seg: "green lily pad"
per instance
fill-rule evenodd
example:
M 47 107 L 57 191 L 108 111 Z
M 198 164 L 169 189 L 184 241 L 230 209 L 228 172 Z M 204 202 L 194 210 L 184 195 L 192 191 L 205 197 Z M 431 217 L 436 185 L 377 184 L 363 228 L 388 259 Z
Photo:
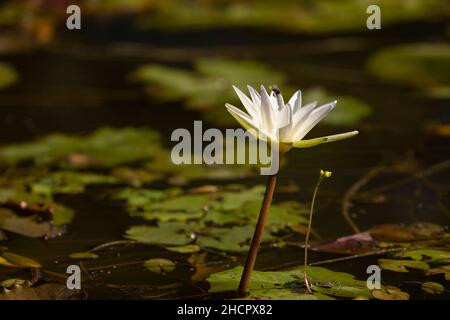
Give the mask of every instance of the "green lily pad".
M 450 265 L 444 265 L 446 266 L 441 266 L 429 269 L 426 274 L 428 275 L 443 274 L 444 274 L 446 280 L 450 281 Z
M 240 252 L 246 251 L 254 231 L 254 227 L 259 213 L 264 191 L 264 187 L 258 185 L 251 188 L 242 189 L 242 187 L 224 186 L 209 193 L 184 193 L 177 189 L 167 189 L 166 191 L 146 189 L 133 189 L 129 188 L 119 191 L 115 198 L 127 200 L 127 208 L 131 216 L 139 216 L 154 221 L 158 221 L 158 226 L 136 226 L 128 230 L 126 237 L 142 242 L 160 245 L 172 244 L 165 241 L 174 239 L 181 242 L 172 245 L 184 245 L 195 239 L 197 244 L 201 247 L 213 248 L 221 251 Z M 274 203 L 271 208 L 266 230 L 262 241 L 277 241 L 276 233 L 284 231 L 303 233 L 307 222 L 305 216 L 308 212 L 306 208 L 295 202 Z
M 421 286 L 422 290 L 430 294 L 437 295 L 441 294 L 445 290 L 444 286 L 436 282 L 423 282 Z
M 0 287 L 7 288 L 7 289 L 15 286 L 19 286 L 25 284 L 26 282 L 27 281 L 19 278 L 12 278 L 5 280 L 1 282 L 0 283 Z
M 232 84 L 243 87 L 248 84 L 258 88 L 260 84 L 270 85 L 276 83 L 281 86 L 284 82 L 284 76 L 277 71 L 263 64 L 251 61 L 239 61 L 219 59 L 201 59 L 196 62 L 193 71 L 160 65 L 143 65 L 132 74 L 131 79 L 144 83 L 158 88 L 149 92 L 157 98 L 164 100 L 184 100 L 187 108 L 203 111 L 205 119 L 221 125 L 230 125 L 236 123 L 223 106 L 224 102 L 239 103 L 234 91 L 230 90 Z M 269 78 L 272 83 L 267 83 Z
M 450 45 L 446 44 L 424 43 L 418 43 L 414 44 L 407 44 L 391 48 L 384 49 L 374 55 L 370 60 L 368 66 L 369 71 L 380 79 L 395 83 L 402 85 L 409 85 L 415 87 L 431 96 L 439 98 L 446 98 L 450 97 Z
M 57 194 L 76 194 L 84 192 L 86 188 L 86 186 L 98 184 L 106 184 L 117 183 L 117 181 L 114 177 L 92 173 L 67 171 L 59 171 L 46 174 L 45 177 L 39 178 L 33 178 L 31 182 L 28 184 L 32 193 L 50 196 Z
M 35 194 L 26 191 L 26 185 L 18 185 L 7 188 L 0 188 L 0 205 L 6 205 L 13 206 L 19 210 L 26 210 L 46 216 L 50 216 L 50 220 L 52 220 L 54 225 L 58 226 L 70 223 L 74 216 L 74 211 L 66 206 L 54 202 L 52 198 L 47 195 Z M 10 214 L 7 218 L 12 218 Z
M 186 245 L 192 242 L 195 238 L 195 234 L 187 228 L 187 224 L 176 222 L 165 222 L 167 223 L 162 223 L 158 226 L 134 226 L 130 228 L 126 231 L 126 238 L 134 240 L 144 243 L 153 244 L 168 245 L 175 246 Z
M 370 291 L 367 289 L 365 281 L 356 280 L 352 275 L 340 272 L 336 272 L 320 267 L 308 267 L 308 275 L 314 283 L 326 282 L 328 289 L 325 289 L 316 284 L 314 288 L 320 291 L 311 295 L 306 294 L 305 289 L 300 289 L 304 286 L 303 277 L 303 266 L 289 270 L 273 271 L 254 271 L 248 289 L 250 299 L 251 298 L 263 297 L 269 299 L 276 299 L 282 297 L 288 299 L 331 299 L 328 294 L 343 297 L 355 297 L 363 295 L 370 298 Z M 208 292 L 215 293 L 213 292 L 232 291 L 237 290 L 243 270 L 242 266 L 231 269 L 210 275 L 207 280 L 210 284 L 210 288 Z M 321 292 L 328 290 L 327 292 Z
M 378 262 L 379 265 L 382 269 L 397 272 L 408 272 L 408 268 L 423 270 L 427 270 L 430 268 L 428 264 L 424 262 L 421 261 L 403 260 L 383 259 L 379 259 Z
M 404 258 L 409 258 L 414 260 L 428 262 L 426 263 L 433 264 L 446 263 L 450 263 L 450 251 L 433 249 L 419 249 L 417 250 L 412 250 L 401 252 L 395 255 L 395 257 Z
M 97 259 L 99 256 L 96 254 L 92 252 L 77 252 L 69 255 L 70 258 L 75 259 L 82 260 Z
M 411 21 L 434 18 L 445 17 L 446 4 L 444 0 L 411 1 L 405 0 L 390 1 L 386 0 L 379 0 L 375 1 L 367 0 L 358 1 L 348 0 L 335 1 L 331 0 L 317 0 L 313 2 L 305 0 L 286 0 L 282 5 L 269 1 L 247 1 L 213 2 L 191 1 L 187 3 L 180 1 L 173 1 L 171 6 L 154 6 L 152 12 L 142 16 L 138 20 L 138 25 L 143 28 L 176 30 L 197 29 L 232 28 L 260 28 L 264 30 L 279 30 L 287 32 L 296 32 L 317 34 L 350 31 L 366 31 L 367 8 L 373 4 L 379 5 L 382 13 L 382 23 L 383 27 L 397 23 Z
M 234 252 L 243 252 L 248 251 L 250 241 L 253 235 L 254 227 L 247 225 L 243 226 L 236 226 L 229 228 L 216 228 L 204 231 L 209 233 L 199 235 L 199 240 L 196 242 L 202 247 L 213 248 L 219 250 Z
M 171 272 L 175 269 L 175 263 L 172 261 L 168 259 L 160 258 L 153 258 L 155 259 L 150 259 L 145 261 L 144 264 L 145 267 L 152 272 L 160 274 L 163 273 L 163 274 Z
M 87 186 L 102 184 L 126 183 L 137 186 L 157 180 L 167 179 L 170 184 L 182 184 L 193 179 L 234 179 L 253 175 L 255 166 L 229 165 L 200 165 L 192 166 L 172 164 L 170 152 L 161 145 L 159 134 L 150 129 L 126 128 L 119 129 L 101 128 L 90 134 L 85 136 L 75 136 L 60 134 L 55 134 L 30 142 L 21 143 L 0 147 L 0 165 L 18 165 L 22 164 L 33 165 L 27 173 L 18 173 L 29 177 L 21 182 L 34 192 L 42 194 L 67 193 L 79 193 L 84 191 Z M 97 168 L 110 173 L 98 174 Z M 50 171 L 46 168 L 56 168 L 58 171 Z M 95 173 L 88 170 L 96 170 Z
M 168 247 L 164 248 L 166 249 L 173 252 L 184 253 L 196 253 L 200 251 L 201 251 L 201 247 L 197 245 L 193 244 L 192 245 L 176 246 L 172 247 Z
M 61 168 L 108 168 L 123 164 L 152 159 L 154 155 L 161 151 L 159 143 L 159 135 L 152 130 L 127 128 L 121 129 L 102 128 L 85 137 L 77 137 L 60 134 L 51 135 L 33 142 L 21 143 L 0 148 L 1 162 L 8 164 L 18 164 L 23 162 L 30 161 L 37 165 L 55 165 Z
M 13 253 L 9 252 L 2 252 L 0 256 L 0 265 L 9 266 L 7 267 L 24 268 L 42 268 L 41 264 L 33 259 Z

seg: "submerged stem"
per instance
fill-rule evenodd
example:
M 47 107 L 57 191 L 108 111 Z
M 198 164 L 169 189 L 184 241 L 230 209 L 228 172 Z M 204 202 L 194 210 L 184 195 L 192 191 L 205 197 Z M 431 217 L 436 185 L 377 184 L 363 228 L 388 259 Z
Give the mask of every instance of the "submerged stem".
M 246 261 L 238 290 L 241 295 L 244 296 L 247 288 L 250 281 L 253 270 L 263 234 L 265 225 L 268 217 L 271 204 L 275 188 L 276 182 L 276 175 L 271 175 L 268 180 L 264 197 L 259 216 Z

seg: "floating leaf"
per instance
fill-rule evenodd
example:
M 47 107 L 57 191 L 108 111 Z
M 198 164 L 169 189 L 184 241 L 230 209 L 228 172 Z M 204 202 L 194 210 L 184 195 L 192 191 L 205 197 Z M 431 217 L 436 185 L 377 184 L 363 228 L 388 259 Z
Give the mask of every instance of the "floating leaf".
M 26 282 L 25 280 L 17 278 L 13 278 L 5 280 L 1 282 L 0 283 L 0 287 L 6 288 L 8 289 L 12 287 L 24 285 Z
M 414 44 L 406 44 L 390 48 L 383 49 L 371 58 L 368 65 L 370 72 L 381 79 L 396 83 L 403 85 L 410 85 L 416 87 L 432 96 L 442 98 L 446 98 L 450 97 L 450 45 L 446 44 L 432 43 L 416 43 Z
M 69 255 L 70 258 L 75 259 L 81 260 L 90 259 L 97 259 L 99 256 L 96 254 L 92 252 L 77 252 Z
M 7 266 L 21 268 L 42 268 L 41 264 L 34 260 L 30 258 L 9 252 L 3 252 L 0 256 L 0 264 Z
M 339 238 L 331 243 L 327 243 L 316 246 L 315 250 L 323 252 L 355 254 L 359 254 L 383 250 L 387 247 L 397 247 L 402 248 L 413 243 L 417 244 L 420 241 L 427 241 L 431 240 L 439 242 L 441 238 L 444 240 L 447 234 L 444 228 L 438 225 L 427 223 L 416 223 L 408 225 L 404 225 L 386 224 L 373 227 L 366 231 L 356 234 Z
M 149 90 L 150 94 L 164 100 L 184 100 L 187 107 L 193 109 L 205 111 L 205 119 L 223 125 L 234 124 L 232 117 L 228 116 L 226 109 L 223 106 L 224 101 L 233 102 L 238 102 L 234 92 L 230 90 L 232 84 L 243 87 L 248 84 L 258 87 L 261 84 L 269 85 L 275 83 L 282 85 L 284 81 L 284 76 L 277 71 L 263 64 L 251 61 L 240 61 L 220 59 L 201 59 L 196 62 L 193 71 L 160 65 L 146 65 L 142 66 L 133 73 L 132 79 L 157 87 L 157 90 Z M 267 79 L 271 79 L 271 83 L 267 83 Z
M 426 274 L 428 275 L 443 274 L 444 274 L 445 278 L 445 279 L 450 281 L 450 265 L 444 265 L 446 266 L 442 266 L 429 269 Z
M 409 294 L 405 292 L 400 290 L 399 288 L 392 286 L 388 286 L 382 289 L 376 289 L 372 291 L 372 296 L 378 299 L 383 300 L 409 300 Z
M 372 4 L 377 4 L 382 8 L 383 20 L 383 27 L 397 23 L 429 19 L 435 19 L 444 18 L 447 6 L 445 0 L 410 1 L 406 0 L 391 1 L 387 0 L 363 0 L 359 1 L 347 0 L 334 1 L 330 0 L 317 0 L 313 2 L 307 1 L 284 1 L 282 5 L 268 1 L 246 1 L 214 2 L 191 1 L 187 3 L 182 1 L 174 1 L 169 9 L 165 6 L 152 6 L 152 12 L 138 18 L 139 26 L 152 29 L 186 30 L 191 29 L 242 28 L 259 28 L 263 30 L 279 30 L 291 33 L 296 32 L 317 34 L 350 31 L 366 31 L 367 8 Z M 124 11 L 130 5 L 123 5 Z M 103 5 L 107 8 L 111 5 Z M 197 14 L 189 14 L 193 11 Z
M 10 291 L 3 292 L 0 296 L 0 300 L 60 300 L 77 299 L 81 299 L 83 295 L 79 290 L 69 290 L 64 284 L 56 283 L 46 283 L 35 286 L 30 286 L 29 284 L 12 288 Z
M 450 263 L 450 251 L 433 249 L 420 249 L 416 250 L 411 250 L 402 252 L 395 254 L 395 257 L 406 258 L 411 258 L 409 259 L 424 261 L 431 264 L 444 263 Z
M 422 290 L 430 294 L 437 295 L 441 294 L 445 289 L 442 285 L 436 282 L 423 282 L 421 286 Z
M 24 236 L 34 238 L 48 237 L 50 238 L 62 233 L 64 231 L 59 228 L 54 226 L 51 222 L 39 222 L 34 216 L 28 217 L 22 217 L 18 216 L 12 211 L 8 209 L 4 209 L 0 208 L 0 229 L 18 234 Z
M 350 274 L 340 272 L 336 272 L 320 267 L 312 267 L 308 268 L 308 276 L 312 278 L 312 282 L 320 292 L 307 296 L 303 281 L 303 266 L 289 270 L 273 271 L 254 271 L 248 289 L 250 298 L 254 298 L 263 297 L 267 299 L 283 296 L 283 298 L 300 299 L 310 298 L 311 299 L 331 299 L 328 295 L 323 293 L 326 289 L 318 286 L 321 282 L 326 282 L 329 289 L 335 289 L 326 291 L 337 296 L 350 297 L 354 297 L 362 295 L 369 297 L 370 293 L 366 286 L 366 282 L 357 280 Z M 237 289 L 239 284 L 243 269 L 242 267 L 234 267 L 236 268 L 213 274 L 207 279 L 210 284 L 209 292 L 233 291 Z
M 32 193 L 50 196 L 57 194 L 77 194 L 85 191 L 86 186 L 97 184 L 104 184 L 117 183 L 117 181 L 114 177 L 84 172 L 61 171 L 59 172 L 46 173 L 45 177 L 32 179 L 28 184 Z
M 31 161 L 37 165 L 56 165 L 61 168 L 82 168 L 84 169 L 92 167 L 97 168 L 110 167 L 150 159 L 161 150 L 159 143 L 159 135 L 152 130 L 127 128 L 121 129 L 102 128 L 85 137 L 77 137 L 60 134 L 51 135 L 33 142 L 16 144 L 1 148 L 0 151 L 1 161 L 8 164 L 17 164 L 27 161 Z
M 173 261 L 166 259 L 160 258 L 156 258 L 154 259 L 150 259 L 145 261 L 144 264 L 145 267 L 152 272 L 160 274 L 163 273 L 163 274 L 171 272 L 175 269 L 175 264 Z
M 189 245 L 172 247 L 168 247 L 164 248 L 166 249 L 173 252 L 184 253 L 195 253 L 200 251 L 201 249 L 201 247 L 197 245 L 193 244 L 194 245 Z
M 253 235 L 254 227 L 248 225 L 244 226 L 236 226 L 229 228 L 217 228 L 210 234 L 201 234 L 197 242 L 201 247 L 212 248 L 225 251 L 236 252 L 243 252 L 247 251 L 249 247 L 249 243 Z
M 213 261 L 212 263 L 209 263 L 205 260 L 208 254 L 206 251 L 201 253 L 194 253 L 188 258 L 188 262 L 195 268 L 195 273 L 191 277 L 191 282 L 195 283 L 202 280 L 206 278 L 211 274 L 221 271 L 227 268 L 225 264 L 222 263 L 218 264 Z
M 430 268 L 428 264 L 424 262 L 420 261 L 403 260 L 383 259 L 379 259 L 378 262 L 379 265 L 382 269 L 397 272 L 408 272 L 408 268 L 418 269 L 421 270 L 427 270 Z
M 143 243 L 178 246 L 181 245 L 186 245 L 192 242 L 195 238 L 195 234 L 188 231 L 186 224 L 182 223 L 174 222 L 161 223 L 158 227 L 146 226 L 134 226 L 128 229 L 125 236 L 129 239 L 135 240 Z

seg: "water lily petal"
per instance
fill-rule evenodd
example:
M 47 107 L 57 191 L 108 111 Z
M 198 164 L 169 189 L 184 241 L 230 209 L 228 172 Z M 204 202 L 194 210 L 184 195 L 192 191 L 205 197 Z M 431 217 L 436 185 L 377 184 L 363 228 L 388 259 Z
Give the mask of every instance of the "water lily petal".
M 336 105 L 337 101 L 332 102 L 324 105 L 312 111 L 310 115 L 303 121 L 302 125 L 298 128 L 296 132 L 293 132 L 293 141 L 297 141 L 302 139 L 315 125 L 319 122 L 332 110 L 333 110 Z
M 268 94 L 264 87 L 265 86 L 261 86 L 261 128 L 264 128 L 266 132 L 270 133 L 272 132 L 274 116 L 275 111 L 273 108 Z
M 292 120 L 293 114 L 292 107 L 288 104 L 283 108 L 281 110 L 277 116 L 277 127 L 279 130 L 279 141 L 290 141 L 289 137 L 292 129 Z
M 292 146 L 298 148 L 304 148 L 311 147 L 325 143 L 331 142 L 338 141 L 350 138 L 358 134 L 360 132 L 356 131 L 353 131 L 349 132 L 333 135 L 316 138 L 312 139 L 302 140 L 293 143 Z
M 250 95 L 255 106 L 259 106 L 261 102 L 260 94 L 252 87 L 249 85 L 247 85 L 247 87 L 249 91 Z
M 243 105 L 247 111 L 250 116 L 254 119 L 259 122 L 259 115 L 257 109 L 255 105 L 251 99 L 247 97 L 247 95 L 243 93 L 240 89 L 233 85 L 233 88 L 237 94 Z
M 276 95 L 272 90 L 269 96 L 270 102 L 270 103 L 272 107 L 272 108 L 275 112 L 278 111 L 278 104 L 277 100 Z
M 302 94 L 300 90 L 298 90 L 293 94 L 288 103 L 292 108 L 294 112 L 298 111 L 300 109 L 302 101 Z
M 309 116 L 313 111 L 317 104 L 317 102 L 315 101 L 304 106 L 295 112 L 294 112 L 292 120 L 294 130 L 300 127 L 303 123 Z
M 238 122 L 245 130 L 249 129 L 249 128 L 257 130 L 257 124 L 251 119 L 249 115 L 246 114 L 241 110 L 232 105 L 227 103 L 225 106 L 230 113 Z

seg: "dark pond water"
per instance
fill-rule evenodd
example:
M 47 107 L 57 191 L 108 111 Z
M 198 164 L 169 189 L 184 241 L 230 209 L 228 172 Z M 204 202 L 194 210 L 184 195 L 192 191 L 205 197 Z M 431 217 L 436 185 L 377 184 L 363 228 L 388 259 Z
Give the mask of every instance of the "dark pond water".
M 340 94 L 355 96 L 373 106 L 373 114 L 358 127 L 361 133 L 353 140 L 314 149 L 305 149 L 289 154 L 289 162 L 280 175 L 281 184 L 294 180 L 302 189 L 296 200 L 309 202 L 319 167 L 334 171 L 334 178 L 322 186 L 320 194 L 320 207 L 315 217 L 316 230 L 324 241 L 353 233 L 340 212 L 342 198 L 348 188 L 373 167 L 382 165 L 393 168 L 401 165 L 424 169 L 450 158 L 448 139 L 424 134 L 424 121 L 435 119 L 449 120 L 448 101 L 428 99 L 410 88 L 383 84 L 370 77 L 363 71 L 366 58 L 377 49 L 396 43 L 445 39 L 445 30 L 441 24 L 407 25 L 382 30 L 377 36 L 347 35 L 320 37 L 271 34 L 248 30 L 238 30 L 180 33 L 143 32 L 131 29 L 125 20 L 113 24 L 94 22 L 76 35 L 70 33 L 58 35 L 58 41 L 49 47 L 11 55 L 1 58 L 16 67 L 21 79 L 17 85 L 0 93 L 0 144 L 25 141 L 54 132 L 87 133 L 101 126 L 148 126 L 168 137 L 173 129 L 181 127 L 191 128 L 194 120 L 202 118 L 196 111 L 187 111 L 177 104 L 152 101 L 140 86 L 127 81 L 128 73 L 143 63 L 156 62 L 190 68 L 192 59 L 204 56 L 258 59 L 275 66 L 288 75 L 289 81 L 297 87 L 320 85 Z M 192 272 L 184 256 L 147 246 L 122 246 L 106 253 L 100 262 L 86 262 L 93 280 L 87 289 L 90 298 L 149 298 L 202 297 L 207 287 L 206 283 L 191 285 L 188 280 Z M 28 239 L 10 234 L 7 245 L 11 250 L 39 260 L 46 270 L 64 273 L 68 254 L 87 250 L 102 243 L 121 239 L 127 227 L 141 221 L 130 217 L 119 203 L 102 200 L 101 192 L 92 187 L 86 195 L 60 196 L 59 201 L 75 209 L 77 214 L 64 236 L 50 241 Z M 449 206 L 448 180 L 450 173 L 449 168 L 427 177 L 442 189 L 431 189 L 419 179 L 411 179 L 389 189 L 390 200 L 384 205 L 358 204 L 353 208 L 354 218 L 361 231 L 382 223 L 409 223 L 425 221 L 447 226 L 449 214 L 440 208 L 437 201 Z M 257 269 L 272 270 L 302 264 L 302 249 L 288 248 L 274 251 L 264 247 L 257 261 Z M 168 278 L 152 274 L 143 268 L 142 261 L 151 257 L 168 257 L 179 262 L 177 269 Z M 375 262 L 374 257 L 333 264 L 330 268 L 348 272 L 364 279 L 366 266 Z M 411 174 L 391 169 L 379 175 L 372 184 L 384 187 Z M 229 256 L 211 253 L 209 260 L 220 264 L 237 264 Z M 323 260 L 334 256 L 314 253 L 310 261 Z M 417 281 L 417 274 L 408 274 L 401 279 L 405 283 Z M 245 183 L 264 183 L 264 177 L 257 177 Z M 331 128 L 320 127 L 315 134 L 327 133 Z M 422 298 L 423 292 L 413 290 L 416 298 Z M 245 258 L 237 254 L 237 262 Z

